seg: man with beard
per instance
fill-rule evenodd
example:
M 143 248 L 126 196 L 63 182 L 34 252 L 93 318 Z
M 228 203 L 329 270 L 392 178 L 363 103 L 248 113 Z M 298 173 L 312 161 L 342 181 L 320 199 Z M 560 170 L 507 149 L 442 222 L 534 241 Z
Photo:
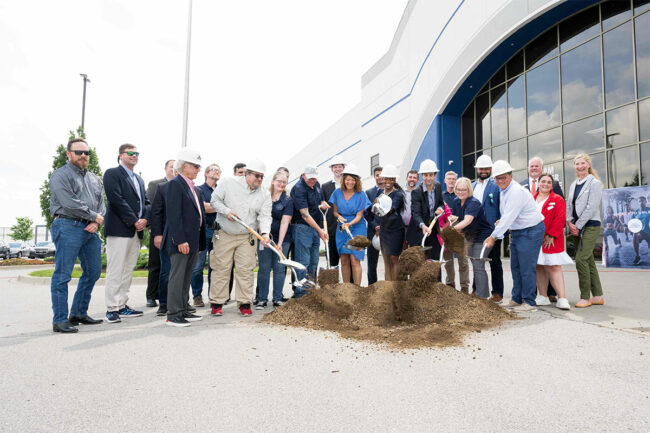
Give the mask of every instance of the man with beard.
M 491 178 L 493 162 L 488 155 L 481 155 L 477 160 L 475 167 L 477 174 L 478 180 L 473 183 L 474 197 L 479 200 L 489 223 L 493 225 L 501 216 L 499 208 L 500 202 L 500 189 L 496 184 L 495 180 Z M 490 300 L 498 303 L 502 301 L 504 288 L 503 277 L 503 271 L 501 259 L 501 251 L 502 239 L 495 239 L 494 246 L 489 253 L 492 288 Z
M 406 184 L 403 190 L 405 198 L 405 206 L 401 213 L 401 216 L 406 229 L 406 244 L 405 248 L 413 246 L 417 246 L 417 240 L 421 240 L 421 232 L 412 218 L 411 207 L 412 197 L 411 193 L 416 188 L 419 177 L 417 170 L 412 169 L 407 172 L 406 180 Z
M 340 187 L 340 182 L 345 165 L 341 156 L 335 155 L 330 162 L 330 166 L 333 176 L 333 180 L 323 183 L 321 187 L 325 201 L 329 202 L 330 197 L 336 188 Z M 337 222 L 331 210 L 326 215 L 327 226 L 330 237 L 329 240 L 330 266 L 334 267 L 338 267 L 339 261 L 339 254 L 336 245 L 336 234 Z

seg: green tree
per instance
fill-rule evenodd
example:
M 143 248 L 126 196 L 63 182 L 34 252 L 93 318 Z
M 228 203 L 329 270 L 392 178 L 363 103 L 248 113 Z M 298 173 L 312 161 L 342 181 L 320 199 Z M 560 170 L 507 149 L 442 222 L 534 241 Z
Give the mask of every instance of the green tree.
M 30 218 L 26 217 L 16 217 L 17 223 L 10 228 L 10 237 L 15 240 L 26 241 L 33 237 L 33 230 L 32 228 L 33 222 Z
M 67 145 L 59 145 L 55 152 L 52 165 L 52 170 L 49 172 L 40 189 L 40 205 L 43 217 L 45 218 L 48 230 L 54 218 L 50 214 L 50 205 L 51 193 L 49 184 L 52 173 L 57 169 L 63 166 L 67 163 L 67 157 L 66 153 Z M 102 178 L 103 174 L 99 165 L 96 149 L 91 147 L 91 153 L 89 160 L 88 170 Z M 80 125 L 76 131 L 72 130 L 69 131 L 69 140 L 75 138 L 86 138 L 86 135 Z

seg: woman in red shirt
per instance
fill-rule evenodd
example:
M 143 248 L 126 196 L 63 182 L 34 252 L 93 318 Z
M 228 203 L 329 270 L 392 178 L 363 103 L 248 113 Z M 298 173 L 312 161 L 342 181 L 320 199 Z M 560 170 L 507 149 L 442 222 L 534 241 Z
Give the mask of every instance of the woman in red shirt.
M 547 295 L 547 290 L 549 278 L 558 295 L 557 308 L 569 310 L 570 306 L 565 296 L 565 284 L 561 265 L 574 263 L 565 251 L 564 230 L 566 219 L 566 207 L 564 199 L 559 195 L 553 192 L 553 177 L 549 174 L 543 174 L 538 181 L 538 190 L 534 196 L 538 208 L 544 216 L 545 234 L 536 269 L 537 286 L 539 293 L 536 299 L 537 305 L 550 305 L 550 301 Z

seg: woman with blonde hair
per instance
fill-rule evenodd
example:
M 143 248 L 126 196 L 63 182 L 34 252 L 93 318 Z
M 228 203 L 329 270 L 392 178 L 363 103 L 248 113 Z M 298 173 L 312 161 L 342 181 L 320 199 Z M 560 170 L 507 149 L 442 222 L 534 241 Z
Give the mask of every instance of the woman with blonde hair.
M 578 274 L 581 300 L 574 306 L 580 308 L 604 304 L 602 287 L 595 263 L 593 252 L 596 241 L 600 233 L 601 218 L 600 213 L 600 205 L 602 201 L 602 192 L 603 186 L 592 166 L 591 159 L 587 154 L 581 153 L 576 156 L 573 161 L 577 179 L 571 185 L 566 203 L 567 207 L 566 217 L 570 233 L 574 238 L 574 243 L 576 247 L 576 269 Z

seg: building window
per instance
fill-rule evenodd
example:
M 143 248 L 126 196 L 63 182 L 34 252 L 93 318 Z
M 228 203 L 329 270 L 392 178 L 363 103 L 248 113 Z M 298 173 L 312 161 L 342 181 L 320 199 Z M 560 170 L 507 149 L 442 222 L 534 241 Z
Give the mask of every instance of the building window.
M 374 169 L 380 165 L 379 160 L 379 154 L 375 154 L 370 157 L 370 175 L 374 177 Z

